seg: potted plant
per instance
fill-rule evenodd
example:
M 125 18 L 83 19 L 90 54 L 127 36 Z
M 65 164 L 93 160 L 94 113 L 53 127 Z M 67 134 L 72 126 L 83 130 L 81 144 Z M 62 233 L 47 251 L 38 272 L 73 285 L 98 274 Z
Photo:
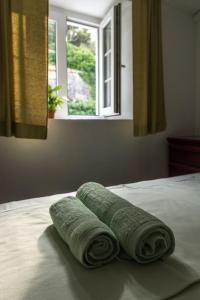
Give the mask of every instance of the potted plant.
M 64 100 L 62 96 L 56 93 L 63 88 L 63 85 L 59 85 L 53 88 L 52 87 L 51 85 L 48 85 L 48 117 L 50 118 L 54 118 L 54 115 L 57 107 L 64 103 Z

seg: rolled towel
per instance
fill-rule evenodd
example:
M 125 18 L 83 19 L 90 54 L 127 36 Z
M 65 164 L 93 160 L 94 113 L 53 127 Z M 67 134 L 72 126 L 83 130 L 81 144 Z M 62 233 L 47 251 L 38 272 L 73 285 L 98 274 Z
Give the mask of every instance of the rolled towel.
M 94 213 L 97 215 L 100 220 L 110 227 L 118 239 L 123 250 L 127 256 L 142 264 L 149 263 L 168 256 L 173 253 L 175 246 L 175 239 L 172 230 L 160 220 L 147 212 L 133 205 L 129 202 L 113 193 L 98 183 L 91 183 L 93 182 L 84 184 L 80 187 L 77 193 L 77 197 Z
M 53 222 L 55 227 L 62 238 L 68 245 L 72 253 L 79 262 L 86 267 L 91 268 L 98 267 L 109 262 L 113 259 L 118 255 L 120 249 L 119 244 L 114 235 L 112 231 L 102 222 L 98 219 L 96 215 L 91 212 L 80 200 L 74 197 L 66 197 L 51 206 L 49 211 Z

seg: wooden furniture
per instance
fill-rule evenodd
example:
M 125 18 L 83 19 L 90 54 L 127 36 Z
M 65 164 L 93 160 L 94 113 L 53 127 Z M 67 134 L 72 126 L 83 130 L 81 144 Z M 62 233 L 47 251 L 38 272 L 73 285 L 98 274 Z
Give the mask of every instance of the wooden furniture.
M 188 174 L 198 172 L 200 172 L 200 136 L 198 137 L 169 137 L 168 139 L 169 151 L 169 174 L 170 176 L 174 176 Z

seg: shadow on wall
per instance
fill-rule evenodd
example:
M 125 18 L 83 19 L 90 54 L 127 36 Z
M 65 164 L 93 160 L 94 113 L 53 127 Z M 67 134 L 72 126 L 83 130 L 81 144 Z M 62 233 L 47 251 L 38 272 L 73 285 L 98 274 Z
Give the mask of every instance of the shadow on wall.
M 75 190 L 83 183 L 89 181 L 97 181 L 107 186 L 117 184 L 162 177 L 167 176 L 167 148 L 165 134 L 159 134 L 143 138 L 133 138 L 132 121 L 106 121 L 98 120 L 92 121 L 87 120 L 81 121 L 57 120 L 49 121 L 49 135 L 46 141 L 10 139 L 0 138 L 0 144 L 1 154 L 0 159 L 1 171 L 0 175 L 1 189 L 1 202 L 11 201 L 58 193 L 63 193 Z

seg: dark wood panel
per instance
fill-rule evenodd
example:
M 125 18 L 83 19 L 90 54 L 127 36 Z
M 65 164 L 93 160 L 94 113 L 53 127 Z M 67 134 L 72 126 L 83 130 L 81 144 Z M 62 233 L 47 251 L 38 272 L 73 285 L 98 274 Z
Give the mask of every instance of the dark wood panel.
M 200 172 L 200 167 L 198 168 L 199 167 L 194 167 L 187 165 L 175 163 L 169 163 L 169 166 L 170 176 L 176 176 L 180 175 L 189 174 L 193 173 Z
M 169 150 L 169 174 L 170 176 L 174 176 L 193 173 L 198 172 L 200 172 L 200 137 L 177 137 L 173 138 L 168 138 Z

